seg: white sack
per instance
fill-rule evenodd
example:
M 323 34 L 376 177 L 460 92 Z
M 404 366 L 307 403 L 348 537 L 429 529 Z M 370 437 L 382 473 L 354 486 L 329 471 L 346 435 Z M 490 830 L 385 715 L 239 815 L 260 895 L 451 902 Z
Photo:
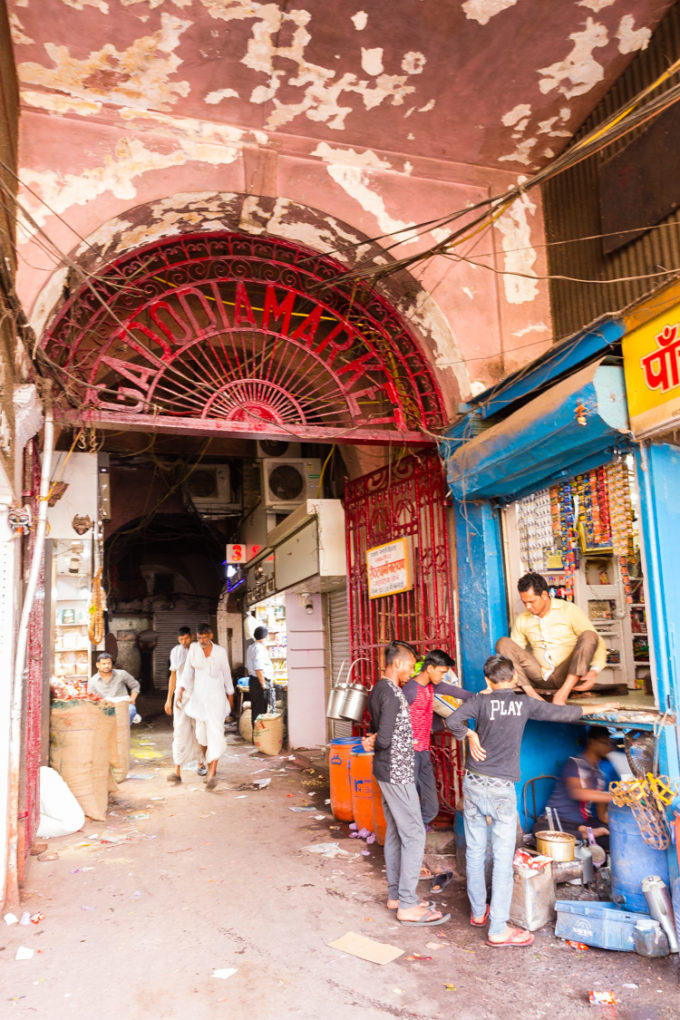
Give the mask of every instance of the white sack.
M 85 819 L 84 812 L 67 784 L 58 772 L 50 767 L 42 766 L 39 771 L 40 789 L 40 819 L 37 834 L 41 839 L 68 835 L 83 827 Z

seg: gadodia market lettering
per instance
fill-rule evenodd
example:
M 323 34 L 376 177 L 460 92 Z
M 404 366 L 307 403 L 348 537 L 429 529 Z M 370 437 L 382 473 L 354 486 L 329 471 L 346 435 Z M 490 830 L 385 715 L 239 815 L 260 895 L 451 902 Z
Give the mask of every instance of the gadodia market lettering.
M 680 384 L 680 324 L 665 325 L 663 329 L 655 338 L 658 348 L 640 359 L 646 386 L 651 390 L 659 390 L 664 393 Z
M 348 398 L 350 409 L 358 413 L 358 400 L 363 396 L 374 396 L 378 389 L 382 390 L 398 414 L 399 399 L 380 356 L 369 348 L 362 334 L 330 308 L 318 302 L 310 309 L 310 297 L 304 294 L 304 312 L 295 311 L 297 292 L 273 283 L 252 285 L 252 294 L 245 282 L 230 282 L 227 298 L 218 281 L 207 281 L 202 285 L 176 289 L 172 302 L 158 300 L 116 332 L 96 359 L 95 374 L 102 380 L 101 368 L 107 369 L 107 389 L 111 388 L 111 370 L 119 378 L 115 401 L 92 386 L 88 399 L 103 408 L 117 409 L 124 403 L 128 412 L 148 410 L 149 395 L 156 382 L 182 354 L 198 342 L 205 342 L 221 333 L 255 330 L 282 336 L 313 354 L 335 378 Z M 247 368 L 239 358 L 240 346 L 224 343 L 220 348 L 220 359 L 225 376 L 239 378 Z M 352 388 L 361 379 L 365 386 L 358 390 Z

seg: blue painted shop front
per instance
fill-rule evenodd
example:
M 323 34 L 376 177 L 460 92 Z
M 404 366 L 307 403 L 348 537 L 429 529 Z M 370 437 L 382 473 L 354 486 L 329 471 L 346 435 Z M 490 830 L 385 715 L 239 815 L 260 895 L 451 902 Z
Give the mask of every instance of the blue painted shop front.
M 649 595 L 650 647 L 657 713 L 624 712 L 597 720 L 621 731 L 654 729 L 657 739 L 659 772 L 677 780 L 680 776 L 678 716 L 680 712 L 680 599 L 672 579 L 680 578 L 680 448 L 661 441 L 635 443 L 629 430 L 620 343 L 625 328 L 621 321 L 612 319 L 551 349 L 549 354 L 470 402 L 463 417 L 450 429 L 440 451 L 446 460 L 455 520 L 459 614 L 459 666 L 466 688 L 476 690 L 483 688 L 482 666 L 499 637 L 509 634 L 508 592 L 518 578 L 509 575 L 501 521 L 502 506 L 632 453 L 634 457 L 640 499 L 638 514 Z M 521 755 L 522 777 L 518 786 L 519 804 L 525 782 L 535 776 L 559 773 L 566 757 L 579 751 L 583 725 L 528 724 Z M 679 874 L 674 844 L 668 850 L 671 880 Z M 670 809 L 680 811 L 677 800 Z

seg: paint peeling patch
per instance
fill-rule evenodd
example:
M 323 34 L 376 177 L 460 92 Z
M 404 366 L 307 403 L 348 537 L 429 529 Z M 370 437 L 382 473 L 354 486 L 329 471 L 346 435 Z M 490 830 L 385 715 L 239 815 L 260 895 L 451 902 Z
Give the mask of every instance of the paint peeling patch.
M 15 46 L 34 44 L 34 40 L 24 33 L 23 25 L 17 14 L 13 12 L 9 16 L 9 21 L 12 39 Z
M 366 28 L 368 21 L 368 17 L 367 12 L 361 11 L 353 15 L 350 19 L 353 23 L 357 31 L 361 31 Z
M 618 49 L 621 54 L 626 54 L 646 49 L 649 43 L 652 34 L 650 29 L 643 27 L 637 30 L 634 29 L 634 19 L 632 15 L 625 15 L 620 22 L 616 35 L 619 41 Z
M 532 110 L 530 104 L 519 104 L 502 116 L 501 121 L 504 126 L 509 127 L 515 126 L 523 120 L 526 124 L 526 119 L 530 117 Z
M 471 301 L 475 299 L 475 293 L 470 287 L 464 287 L 461 289 L 463 294 L 471 300 Z
M 372 49 L 362 48 L 361 53 L 361 66 L 365 73 L 374 76 L 382 74 L 384 69 L 383 60 L 383 48 L 374 48 Z
M 414 75 L 422 73 L 426 64 L 426 58 L 423 53 L 414 51 L 409 51 L 404 56 L 401 63 L 401 68 L 408 74 Z
M 536 322 L 529 324 L 523 328 L 515 331 L 511 335 L 519 339 L 520 339 L 529 334 L 536 333 L 551 335 L 551 328 L 545 322 Z
M 501 246 L 504 253 L 504 272 L 503 283 L 506 300 L 511 304 L 523 304 L 534 300 L 538 294 L 538 281 L 532 278 L 535 274 L 534 266 L 537 260 L 537 253 L 532 244 L 529 217 L 536 211 L 536 205 L 526 193 L 515 200 L 508 210 L 496 221 L 496 227 L 501 235 Z
M 520 143 L 512 153 L 499 157 L 499 162 L 516 162 L 528 166 L 531 162 L 531 150 L 535 147 L 537 143 L 536 139 L 530 138 Z
M 55 93 L 35 92 L 31 90 L 21 90 L 21 101 L 25 107 L 31 107 L 55 114 L 69 114 L 73 113 L 87 117 L 100 112 L 103 104 L 92 100 L 82 100 L 75 97 L 70 97 Z
M 382 160 L 371 150 L 366 150 L 360 153 L 352 149 L 334 149 L 326 143 L 322 141 L 311 154 L 322 159 L 327 165 L 327 172 L 336 183 L 366 212 L 374 216 L 382 232 L 386 234 L 397 235 L 401 243 L 407 243 L 416 239 L 418 235 L 413 223 L 395 219 L 388 214 L 383 198 L 372 189 L 371 182 L 371 171 L 392 169 L 390 164 Z
M 339 73 L 336 69 L 310 62 L 305 53 L 312 37 L 307 27 L 313 17 L 310 12 L 296 8 L 284 10 L 274 3 L 262 3 L 255 0 L 225 4 L 223 0 L 201 0 L 210 17 L 226 22 L 247 20 L 253 23 L 245 54 L 241 59 L 245 67 L 264 76 L 265 80 L 251 89 L 250 102 L 260 105 L 269 102 L 273 108 L 266 119 L 265 128 L 273 131 L 301 117 L 326 125 L 334 131 L 344 130 L 346 118 L 353 112 L 352 97 L 358 96 L 365 109 L 370 110 L 382 104 L 403 105 L 406 97 L 416 91 L 408 78 L 421 73 L 425 62 L 424 54 L 408 52 L 401 57 L 401 66 L 405 73 L 393 75 L 383 71 L 384 54 L 381 48 L 366 48 L 356 55 L 371 80 L 361 80 L 352 72 Z M 293 89 L 297 101 L 282 101 L 278 95 L 284 85 Z M 356 14 L 358 26 L 364 22 Z
M 570 138 L 572 134 L 570 131 L 560 129 L 555 127 L 555 124 L 560 122 L 561 118 L 559 116 L 555 116 L 543 121 L 540 121 L 538 125 L 538 134 L 548 134 L 552 137 L 563 137 Z
M 137 128 L 140 124 L 149 125 L 152 129 L 163 128 L 174 138 L 179 134 L 183 134 L 188 138 L 201 143 L 207 142 L 218 145 L 232 146 L 253 141 L 262 145 L 267 145 L 268 137 L 265 132 L 254 130 L 244 131 L 229 125 L 201 119 L 172 116 L 151 111 L 135 109 L 121 109 L 120 114 L 121 120 L 134 123 Z
M 448 320 L 430 294 L 425 291 L 420 291 L 415 298 L 404 298 L 397 301 L 398 309 L 409 323 L 413 324 L 423 336 L 427 337 L 432 349 L 433 360 L 437 369 L 451 371 L 456 379 L 461 394 L 468 392 L 470 386 L 467 366 L 461 352 L 456 335 Z
M 148 148 L 139 139 L 123 137 L 118 140 L 115 151 L 107 156 L 103 165 L 86 169 L 80 174 L 62 174 L 55 171 L 32 171 L 26 167 L 21 174 L 24 181 L 55 213 L 62 214 L 71 207 L 86 205 L 103 194 L 110 193 L 119 199 L 133 199 L 136 194 L 135 180 L 144 174 L 186 164 L 192 161 L 221 165 L 233 163 L 240 155 L 239 149 L 188 138 L 180 139 L 180 146 L 173 151 L 158 151 Z M 23 199 L 38 224 L 43 225 L 51 213 L 45 206 L 29 195 Z M 24 225 L 25 230 L 29 235 L 33 232 Z
M 206 104 L 214 105 L 220 102 L 224 99 L 231 98 L 239 99 L 239 94 L 235 89 L 226 88 L 228 89 L 216 90 L 211 92 L 206 95 L 205 100 Z
M 109 15 L 109 4 L 104 0 L 63 0 L 66 6 L 72 8 L 77 11 L 82 11 L 87 7 L 93 8 L 101 13 L 105 15 Z
M 68 47 L 46 42 L 45 49 L 54 66 L 49 68 L 37 63 L 27 62 L 18 65 L 18 75 L 21 83 L 57 90 L 80 99 L 124 106 L 151 107 L 163 111 L 171 110 L 179 97 L 188 95 L 190 88 L 189 81 L 170 82 L 182 61 L 175 53 L 183 34 L 192 23 L 162 13 L 160 28 L 155 32 L 134 41 L 127 49 L 119 51 L 110 43 L 81 61 L 71 56 Z
M 595 14 L 613 5 L 617 0 L 578 0 L 577 6 L 580 6 L 592 10 Z
M 467 19 L 476 21 L 481 25 L 486 25 L 494 17 L 505 10 L 515 6 L 518 0 L 465 0 L 462 7 Z
M 586 93 L 604 78 L 604 71 L 593 55 L 593 50 L 606 46 L 608 41 L 607 27 L 588 17 L 584 31 L 572 33 L 569 38 L 573 43 L 572 51 L 562 60 L 546 67 L 537 69 L 540 74 L 545 76 L 539 80 L 539 89 L 544 94 L 556 89 L 568 99 Z
M 330 253 L 351 266 L 368 256 L 370 246 L 361 244 L 361 237 L 344 228 L 334 217 L 324 216 L 322 223 L 311 216 L 307 208 L 287 199 L 278 198 L 272 207 L 271 200 L 262 199 L 257 196 L 245 196 L 238 225 L 239 229 L 260 234 L 265 233 L 307 246 L 313 250 Z

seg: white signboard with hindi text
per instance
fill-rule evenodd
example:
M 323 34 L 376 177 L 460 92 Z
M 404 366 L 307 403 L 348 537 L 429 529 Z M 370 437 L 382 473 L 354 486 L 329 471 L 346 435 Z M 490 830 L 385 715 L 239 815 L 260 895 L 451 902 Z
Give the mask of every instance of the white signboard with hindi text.
M 413 589 L 413 578 L 410 543 L 407 537 L 393 540 L 394 541 L 366 550 L 368 591 L 369 598 L 373 599 L 401 593 Z

